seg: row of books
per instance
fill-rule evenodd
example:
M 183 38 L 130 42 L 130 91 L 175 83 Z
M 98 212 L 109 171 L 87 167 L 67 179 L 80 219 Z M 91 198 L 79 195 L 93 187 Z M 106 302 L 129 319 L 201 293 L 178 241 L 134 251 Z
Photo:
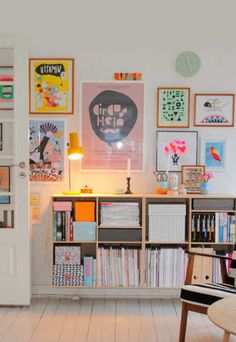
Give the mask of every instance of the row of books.
M 14 210 L 0 210 L 0 228 L 14 228 Z
M 81 246 L 55 246 L 54 253 L 53 278 L 53 282 L 54 286 L 91 286 L 95 285 L 95 273 L 96 267 L 94 267 L 95 262 L 96 262 L 93 256 L 83 256 L 83 262 L 81 263 Z
M 60 241 L 73 241 L 73 219 L 71 216 L 71 212 L 69 211 L 54 211 L 53 214 L 53 240 Z
M 228 242 L 232 243 L 236 241 L 236 226 L 235 215 L 229 214 L 226 212 L 219 212 L 221 213 L 203 214 L 192 214 L 191 233 L 191 238 L 192 242 Z
M 107 202 L 101 202 L 100 223 L 103 226 L 118 226 L 122 227 L 122 226 L 126 227 L 127 226 L 136 227 L 140 226 L 140 216 L 139 203 L 137 202 L 109 202 L 105 201 Z
M 151 287 L 173 287 L 180 288 L 184 283 L 187 261 L 187 256 L 182 248 L 161 248 L 163 249 L 152 247 L 154 248 L 147 248 L 145 252 L 146 254 L 145 280 L 146 286 Z
M 107 248 L 103 247 L 99 247 L 98 251 L 97 260 L 97 286 L 104 286 L 138 287 L 140 282 L 140 249 L 134 248 L 112 248 L 114 247 Z

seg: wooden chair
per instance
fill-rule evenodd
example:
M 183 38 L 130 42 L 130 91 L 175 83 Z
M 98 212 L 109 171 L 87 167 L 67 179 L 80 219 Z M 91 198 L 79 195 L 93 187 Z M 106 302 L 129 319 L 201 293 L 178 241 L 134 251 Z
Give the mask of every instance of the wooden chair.
M 199 253 L 187 251 L 189 257 L 185 283 L 181 290 L 182 312 L 181 317 L 179 337 L 179 342 L 184 342 L 185 340 L 187 322 L 188 312 L 191 311 L 197 312 L 203 314 L 207 314 L 207 310 L 210 305 L 216 301 L 229 296 L 236 296 L 235 276 L 234 272 L 236 271 L 236 260 L 228 257 L 217 255 Z M 191 285 L 192 275 L 193 275 L 194 257 L 197 255 L 209 258 L 218 258 L 220 261 L 220 265 L 223 283 L 194 284 Z M 226 261 L 231 259 L 231 274 L 227 274 Z

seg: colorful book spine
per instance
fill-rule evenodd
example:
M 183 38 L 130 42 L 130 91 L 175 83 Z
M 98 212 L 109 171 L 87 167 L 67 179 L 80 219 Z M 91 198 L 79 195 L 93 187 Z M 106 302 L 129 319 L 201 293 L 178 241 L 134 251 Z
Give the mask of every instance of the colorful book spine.
M 94 283 L 93 276 L 93 268 L 94 264 L 93 257 L 89 256 L 84 256 L 84 286 L 93 286 L 93 281 Z

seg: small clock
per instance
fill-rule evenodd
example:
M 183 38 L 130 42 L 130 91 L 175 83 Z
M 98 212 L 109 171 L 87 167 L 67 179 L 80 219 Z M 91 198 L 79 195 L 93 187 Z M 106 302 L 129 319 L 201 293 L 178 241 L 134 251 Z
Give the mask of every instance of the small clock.
M 199 70 L 201 66 L 201 61 L 199 56 L 195 53 L 191 51 L 186 51 L 182 53 L 176 58 L 176 62 L 175 64 L 176 70 L 181 76 L 186 77 L 190 77 L 196 74 Z

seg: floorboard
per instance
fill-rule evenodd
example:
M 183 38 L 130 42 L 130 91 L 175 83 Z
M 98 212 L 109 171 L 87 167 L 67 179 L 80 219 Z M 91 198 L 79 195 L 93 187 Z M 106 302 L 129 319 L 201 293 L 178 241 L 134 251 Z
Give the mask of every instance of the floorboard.
M 179 327 L 179 323 L 181 312 L 181 304 L 179 300 L 163 299 L 83 299 L 76 300 L 61 298 L 38 298 L 32 300 L 30 307 L 0 307 L 0 342 L 134 342 L 178 342 Z M 201 315 L 190 311 L 188 320 L 186 336 L 186 342 L 222 342 L 223 338 L 223 331 L 215 326 L 206 315 Z M 236 336 L 231 335 L 230 342 L 236 342 Z

